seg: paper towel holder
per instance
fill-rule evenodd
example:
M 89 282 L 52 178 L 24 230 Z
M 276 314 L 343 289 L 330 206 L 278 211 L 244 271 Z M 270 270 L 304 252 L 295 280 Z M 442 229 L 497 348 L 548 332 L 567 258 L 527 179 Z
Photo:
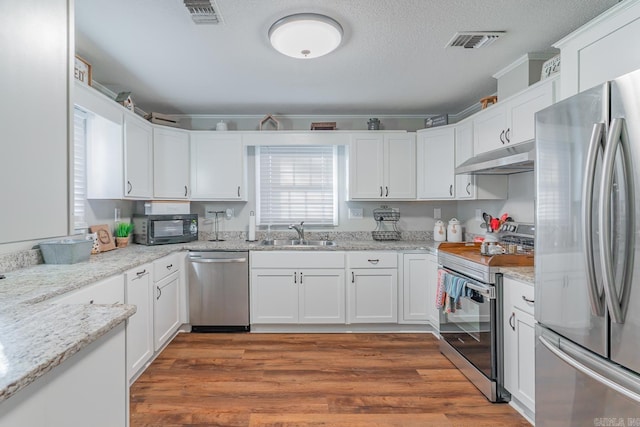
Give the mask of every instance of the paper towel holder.
M 255 212 L 254 211 L 250 211 L 249 218 L 249 231 L 247 237 L 247 242 L 257 242 L 255 234 L 256 229 L 255 214 Z

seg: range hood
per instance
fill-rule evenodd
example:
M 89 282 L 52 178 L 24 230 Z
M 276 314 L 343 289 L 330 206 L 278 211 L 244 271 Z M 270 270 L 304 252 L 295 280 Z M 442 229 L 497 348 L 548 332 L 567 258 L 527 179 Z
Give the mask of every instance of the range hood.
M 512 146 L 506 146 L 497 150 L 475 156 L 463 163 L 455 169 L 455 174 L 488 175 L 500 175 L 511 174 L 534 171 L 535 147 L 535 142 L 534 140 Z

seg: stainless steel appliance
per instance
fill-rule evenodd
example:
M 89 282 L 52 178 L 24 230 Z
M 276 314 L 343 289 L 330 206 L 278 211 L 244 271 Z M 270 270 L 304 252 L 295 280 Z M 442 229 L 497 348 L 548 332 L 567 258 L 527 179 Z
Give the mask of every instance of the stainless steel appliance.
M 536 176 L 537 198 L 536 215 L 535 316 L 538 323 L 536 331 L 536 426 L 621 425 L 640 425 L 640 265 L 636 253 L 640 240 L 640 208 L 640 70 L 576 95 L 536 114 L 536 135 L 537 143 Z
M 439 273 L 439 292 L 449 288 L 448 284 L 458 287 L 452 292 L 443 294 L 440 310 L 440 351 L 492 402 L 504 402 L 510 400 L 510 394 L 504 389 L 503 332 L 503 300 L 502 275 L 499 271 L 500 266 L 522 266 L 533 265 L 533 256 L 532 252 L 534 227 L 529 224 L 510 223 L 508 227 L 513 227 L 508 236 L 501 237 L 517 247 L 519 252 L 510 254 L 481 255 L 481 243 L 441 243 L 438 249 L 438 261 L 441 266 Z M 506 232 L 511 229 L 503 228 Z
M 189 291 L 189 319 L 193 332 L 249 331 L 249 264 L 247 251 L 190 251 L 187 259 Z
M 198 214 L 168 214 L 166 215 L 133 215 L 134 231 L 134 242 L 146 245 L 156 245 L 194 241 L 198 239 Z

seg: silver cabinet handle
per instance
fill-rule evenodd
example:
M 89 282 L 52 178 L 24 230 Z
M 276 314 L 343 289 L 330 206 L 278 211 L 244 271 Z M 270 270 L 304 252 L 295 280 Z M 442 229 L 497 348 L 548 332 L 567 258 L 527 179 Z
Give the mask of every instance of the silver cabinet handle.
M 128 191 L 127 189 L 127 194 L 130 194 L 132 190 L 132 185 L 130 181 L 127 181 Z
M 352 283 L 355 283 L 355 275 L 353 271 L 352 274 Z
M 505 133 L 505 138 L 507 143 L 510 143 L 510 135 L 509 137 L 510 132 L 510 128 L 507 128 L 507 129 Z
M 368 262 L 375 264 L 377 264 L 379 261 L 379 259 L 368 259 Z
M 384 187 L 380 186 L 380 197 L 384 196 L 383 195 L 383 188 Z
M 147 274 L 147 272 L 145 268 L 144 270 L 137 272 L 136 273 L 137 277 L 141 277 Z
M 162 294 L 161 288 L 158 287 L 160 286 L 156 286 L 158 294 L 157 295 L 156 299 L 159 300 L 161 296 L 161 292 Z
M 385 197 L 388 197 L 389 195 L 389 187 L 387 186 L 385 186 L 386 192 Z
M 169 270 L 171 270 L 173 266 L 173 265 L 174 264 L 170 264 L 165 267 Z
M 512 312 L 512 313 L 509 319 L 509 324 L 513 331 L 515 331 L 515 324 L 511 322 L 514 320 L 515 316 L 515 312 Z
M 186 185 L 184 186 L 185 192 L 184 196 L 187 197 L 188 193 L 188 188 Z
M 500 140 L 503 145 L 505 144 L 504 136 L 505 132 L 506 131 L 502 130 L 499 137 Z
M 239 185 L 237 188 L 237 196 L 239 197 L 241 196 L 240 192 L 241 188 Z
M 522 295 L 522 300 L 528 303 L 533 304 L 534 304 L 535 300 L 533 299 L 528 299 L 526 296 Z
M 300 284 L 303 284 L 303 274 L 304 273 L 300 272 Z
M 294 284 L 297 284 L 297 272 L 294 272 Z
M 453 184 L 451 184 L 449 190 L 450 196 L 453 196 Z
M 471 195 L 470 190 L 471 181 L 470 183 L 469 181 L 466 187 L 466 191 L 468 195 Z

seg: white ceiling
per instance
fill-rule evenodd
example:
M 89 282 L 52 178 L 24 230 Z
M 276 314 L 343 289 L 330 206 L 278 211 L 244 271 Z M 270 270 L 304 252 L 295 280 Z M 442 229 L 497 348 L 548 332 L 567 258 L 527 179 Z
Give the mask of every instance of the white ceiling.
M 182 0 L 75 0 L 76 51 L 93 65 L 93 79 L 115 91 L 130 90 L 134 101 L 143 110 L 174 114 L 392 114 L 399 115 L 457 113 L 496 91 L 496 80 L 491 76 L 529 52 L 549 51 L 552 44 L 615 4 L 616 0 L 237 0 L 215 0 L 224 23 L 217 25 L 194 25 Z M 330 55 L 310 60 L 293 59 L 280 54 L 268 45 L 267 32 L 272 23 L 284 16 L 301 12 L 322 13 L 334 18 L 343 26 L 345 35 L 342 45 Z M 444 48 L 456 31 L 494 31 L 506 31 L 506 35 L 483 49 Z

